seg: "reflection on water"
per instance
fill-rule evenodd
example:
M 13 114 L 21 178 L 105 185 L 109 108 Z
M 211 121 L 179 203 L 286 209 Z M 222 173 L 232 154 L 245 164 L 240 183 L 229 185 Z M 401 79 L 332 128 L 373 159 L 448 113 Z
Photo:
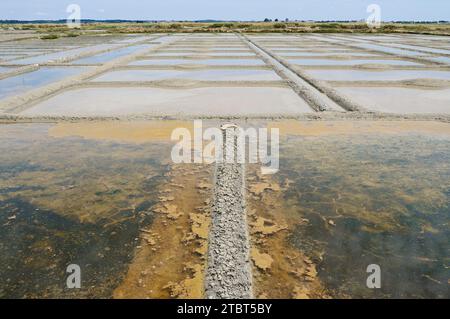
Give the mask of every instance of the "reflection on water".
M 121 49 L 115 50 L 100 54 L 81 59 L 74 61 L 73 64 L 93 64 L 104 63 L 123 56 L 131 54 L 135 52 L 149 48 L 153 47 L 151 46 L 153 45 L 141 45 L 126 47 Z
M 128 210 L 119 211 L 119 214 L 130 217 L 116 224 L 109 224 L 107 220 L 100 221 L 96 223 L 84 223 L 68 218 L 50 210 L 41 209 L 27 201 L 16 196 L 8 200 L 0 201 L 0 221 L 2 228 L 0 235 L 0 248 L 2 256 L 1 269 L 1 297 L 15 298 L 32 297 L 106 297 L 110 295 L 110 291 L 118 284 L 120 278 L 133 254 L 135 243 L 134 239 L 140 226 L 151 222 L 152 216 Z M 82 291 L 64 289 L 66 275 L 65 267 L 74 263 L 82 268 L 83 287 Z
M 301 65 L 351 65 L 370 64 L 393 65 L 419 65 L 413 62 L 401 60 L 372 60 L 368 59 L 352 60 L 344 60 L 322 59 L 297 59 L 293 58 L 288 60 L 290 63 Z
M 159 122 L 112 122 L 0 125 L 0 298 L 44 297 L 190 298 L 203 296 L 203 275 L 206 259 L 210 201 L 212 194 L 211 169 L 200 166 L 169 165 L 168 158 L 173 144 L 167 142 L 173 127 L 190 127 L 191 123 L 171 121 Z M 281 150 L 280 173 L 270 176 L 258 176 L 259 169 L 248 168 L 248 219 L 253 248 L 255 296 L 262 298 L 393 297 L 409 298 L 418 297 L 448 298 L 449 274 L 450 152 L 450 125 L 436 122 L 296 122 L 282 121 L 268 125 L 281 128 Z M 65 289 L 67 264 L 80 264 L 82 271 L 82 290 Z M 382 273 L 382 289 L 370 290 L 366 286 L 368 264 L 380 264 Z
M 37 88 L 63 79 L 72 76 L 77 75 L 87 70 L 87 67 L 57 67 L 49 68 L 43 67 L 38 70 L 32 72 L 21 74 L 0 80 L 0 99 L 14 95 L 23 93 L 29 90 Z
M 242 66 L 251 65 L 264 65 L 263 61 L 259 59 L 203 59 L 199 60 L 183 59 L 177 59 L 155 59 L 139 60 L 131 62 L 129 65 L 174 65 L 183 64 L 218 65 L 244 65 Z
M 150 209 L 158 200 L 155 188 L 166 179 L 167 159 L 171 145 L 158 139 L 146 141 L 140 144 L 102 140 L 92 140 L 75 137 L 54 138 L 48 135 L 51 124 L 0 125 L 0 298 L 45 297 L 110 297 L 127 272 L 128 263 L 133 259 L 134 248 L 138 245 L 139 230 L 152 222 L 154 216 Z M 82 288 L 78 290 L 66 290 L 66 266 L 72 263 L 80 265 L 82 270 Z
M 280 183 L 290 185 L 284 192 L 285 213 L 298 219 L 299 223 L 292 231 L 288 241 L 306 254 L 318 265 L 319 277 L 334 297 L 416 298 L 449 298 L 449 259 L 450 167 L 450 135 L 412 134 L 394 134 L 388 135 L 360 132 L 359 134 L 325 135 L 310 136 L 302 135 L 289 135 L 281 142 Z M 366 269 L 369 264 L 381 265 L 382 288 L 377 291 L 366 288 Z
M 205 81 L 251 81 L 274 80 L 272 81 L 280 80 L 280 78 L 274 71 L 268 70 L 244 70 L 202 70 L 188 71 L 166 70 L 122 70 L 106 73 L 96 78 L 93 82 L 136 81 L 148 81 L 170 79 L 187 79 Z

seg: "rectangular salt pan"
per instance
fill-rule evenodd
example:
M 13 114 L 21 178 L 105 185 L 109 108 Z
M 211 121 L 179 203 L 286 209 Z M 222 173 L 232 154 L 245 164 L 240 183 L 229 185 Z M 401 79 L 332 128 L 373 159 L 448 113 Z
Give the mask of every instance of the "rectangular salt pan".
M 101 81 L 146 81 L 170 79 L 187 79 L 208 81 L 254 81 L 263 80 L 267 81 L 282 80 L 273 70 L 243 70 L 200 70 L 196 71 L 160 70 L 124 70 L 109 72 L 102 75 L 95 79 L 94 82 Z
M 298 95 L 288 88 L 263 88 L 247 87 L 233 88 L 221 87 L 211 88 L 177 89 L 147 88 L 90 88 L 76 89 L 62 93 L 38 104 L 22 112 L 23 115 L 81 116 L 123 116 L 137 114 L 172 115 L 219 115 L 284 114 L 294 114 L 312 112 L 311 108 Z

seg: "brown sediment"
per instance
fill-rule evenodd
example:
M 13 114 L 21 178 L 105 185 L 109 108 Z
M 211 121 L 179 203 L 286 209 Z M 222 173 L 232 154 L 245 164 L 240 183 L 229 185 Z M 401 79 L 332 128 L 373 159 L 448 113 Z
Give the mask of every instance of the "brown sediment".
M 381 134 L 417 133 L 442 134 L 450 135 L 450 124 L 431 121 L 423 121 L 419 122 L 413 121 L 317 121 L 301 122 L 294 120 L 283 120 L 268 123 L 268 128 L 278 128 L 281 135 L 323 136 L 333 135 L 350 134 L 376 133 Z
M 209 206 L 212 172 L 209 167 L 201 165 L 178 164 L 172 166 L 170 171 L 166 175 L 168 182 L 159 186 L 155 191 L 157 195 L 157 203 L 149 208 L 149 212 L 153 213 L 155 217 L 151 225 L 140 230 L 137 246 L 133 260 L 129 265 L 127 274 L 113 293 L 113 298 L 202 298 L 204 293 L 204 270 L 206 266 L 207 237 L 210 221 Z M 169 121 L 161 122 L 113 122 L 94 122 L 58 123 L 49 130 L 49 136 L 60 138 L 75 136 L 91 139 L 133 143 L 166 142 L 170 139 L 171 131 L 178 127 L 185 127 L 192 131 L 192 122 Z M 114 185 L 105 180 L 104 185 L 107 191 L 115 189 Z M 87 214 L 83 218 L 93 219 L 91 215 Z M 102 212 L 99 208 L 96 215 L 102 216 Z
M 159 203 L 152 208 L 157 217 L 152 225 L 141 230 L 139 246 L 134 259 L 124 280 L 114 293 L 117 298 L 160 298 L 173 297 L 186 298 L 203 297 L 205 258 L 209 225 L 209 196 L 208 168 L 174 166 L 169 174 L 171 181 L 159 188 Z M 324 298 L 329 297 L 317 275 L 317 265 L 320 260 L 321 251 L 313 257 L 295 249 L 289 243 L 288 238 L 295 225 L 308 222 L 290 216 L 293 212 L 284 206 L 281 193 L 288 188 L 289 181 L 279 182 L 273 177 L 264 177 L 252 172 L 248 182 L 249 223 L 253 245 L 251 257 L 255 268 L 255 296 L 277 298 Z M 388 119 L 404 118 L 415 119 L 413 115 L 353 114 L 330 114 L 294 115 L 307 120 L 338 119 L 366 119 L 357 123 L 338 121 L 317 122 L 279 121 L 268 125 L 279 128 L 282 135 L 323 136 L 345 134 L 358 134 L 372 132 L 383 134 L 409 133 L 422 132 L 436 134 L 450 134 L 450 126 L 439 122 L 373 121 L 367 119 Z M 191 122 L 151 123 L 110 121 L 91 123 L 89 118 L 59 117 L 60 123 L 50 130 L 52 137 L 77 136 L 87 138 L 142 143 L 153 141 L 166 141 L 175 127 L 192 127 Z M 354 214 L 364 220 L 389 220 L 390 212 L 384 211 L 375 216 L 363 210 L 354 213 L 349 207 L 348 215 Z M 104 207 L 91 206 L 92 215 L 87 211 L 79 218 L 84 221 L 91 221 L 102 217 Z M 52 207 L 63 208 L 75 190 L 68 188 L 66 197 L 46 204 Z M 132 183 L 122 187 L 128 192 L 107 203 L 114 205 L 131 193 L 136 185 Z M 388 221 L 379 228 L 363 226 L 365 231 L 378 233 L 396 225 Z M 106 177 L 100 184 L 107 192 L 115 190 L 114 179 Z M 44 182 L 50 173 L 32 173 L 24 178 L 32 177 L 33 181 Z M 427 190 L 422 194 L 430 200 L 444 200 L 431 190 Z M 421 228 L 424 233 L 434 233 L 438 230 L 427 224 Z M 334 227 L 336 223 L 334 218 L 323 220 L 327 227 Z M 95 189 L 88 187 L 80 191 L 85 195 L 93 194 Z M 413 81 L 402 81 L 407 86 L 419 85 Z M 42 121 L 53 121 L 51 117 L 41 117 Z M 431 118 L 435 115 L 425 115 L 416 119 Z M 449 116 L 436 118 L 449 122 Z M 427 83 L 432 88 L 438 82 Z M 25 121 L 34 119 L 15 117 Z M 370 185 L 371 181 L 365 181 L 364 186 Z M 407 202 L 408 194 L 401 198 Z M 80 120 L 76 123 L 66 122 L 72 120 Z M 112 219 L 111 223 L 123 221 Z M 357 202 L 357 196 L 350 196 Z M 198 183 L 198 177 L 204 178 Z M 38 204 L 42 199 L 36 198 Z
M 255 266 L 259 269 L 263 271 L 265 271 L 270 268 L 273 262 L 273 261 L 272 257 L 268 254 L 262 253 L 255 247 L 254 246 L 251 250 L 251 258 Z
M 204 272 L 206 265 L 205 257 L 207 240 L 206 236 L 209 226 L 209 205 L 210 189 L 196 187 L 199 179 L 207 183 L 211 177 L 209 168 L 199 165 L 174 165 L 169 173 L 170 182 L 158 190 L 165 201 L 159 203 L 152 209 L 156 214 L 154 221 L 148 228 L 141 230 L 141 240 L 127 274 L 120 285 L 114 292 L 114 298 L 202 298 L 204 294 Z
M 252 185 L 248 188 L 250 192 L 255 195 L 259 195 L 264 191 L 270 189 L 268 190 L 272 190 L 279 191 L 280 189 L 278 184 L 273 184 L 265 182 L 263 182 L 258 184 Z
M 25 190 L 15 194 L 27 199 L 43 209 L 51 210 L 65 217 L 85 223 L 97 223 L 101 221 L 106 227 L 115 223 L 134 218 L 130 216 L 121 217 L 121 213 L 125 210 L 134 211 L 139 202 L 139 198 L 149 194 L 140 188 L 142 183 L 152 177 L 161 176 L 162 172 L 157 165 L 145 165 L 145 171 L 135 168 L 126 173 L 119 171 L 121 165 L 109 167 L 109 169 L 119 169 L 113 174 L 106 174 L 99 176 L 95 166 L 86 168 L 86 176 L 80 177 L 74 172 L 79 172 L 82 159 L 75 157 L 70 159 L 71 155 L 58 154 L 59 163 L 54 163 L 55 159 L 53 152 L 42 151 L 43 154 L 36 154 L 36 157 L 26 159 L 33 161 L 44 158 L 48 154 L 49 162 L 52 162 L 56 169 L 45 171 L 38 170 L 24 171 L 10 179 L 1 180 L 0 186 L 21 185 Z M 71 145 L 67 140 L 61 140 L 56 143 L 64 143 L 77 153 L 82 153 L 86 158 L 97 155 L 93 150 L 87 147 Z M 142 151 L 128 152 L 121 150 L 111 151 L 110 158 L 127 158 L 132 159 L 143 155 Z M 156 160 L 161 157 L 159 145 L 150 145 L 146 150 L 145 155 Z M 35 191 L 25 189 L 32 185 L 45 185 L 45 189 Z M 74 135 L 69 133 L 65 135 L 55 135 L 49 134 L 50 137 L 61 138 Z M 33 141 L 39 142 L 45 138 L 39 136 L 33 136 Z M 68 165 L 72 168 L 68 171 L 64 165 Z M 51 131 L 55 126 L 51 125 L 48 130 Z M 136 199 L 130 199 L 133 194 Z
M 249 226 L 251 227 L 252 233 L 256 234 L 260 234 L 264 236 L 271 235 L 276 233 L 282 230 L 284 230 L 288 229 L 288 225 L 286 224 L 277 224 L 270 220 L 266 218 L 259 216 L 253 218 L 253 221 L 249 222 Z M 278 192 L 282 189 L 277 189 Z M 259 196 L 261 193 L 257 195 Z
M 340 182 L 341 186 L 328 192 L 314 189 L 300 196 L 307 202 L 309 196 L 320 196 L 320 198 L 312 201 L 333 203 L 326 210 L 326 217 L 314 210 L 307 211 L 309 215 L 316 215 L 319 224 L 326 230 L 330 230 L 337 226 L 345 219 L 354 218 L 363 222 L 362 230 L 372 233 L 392 232 L 402 232 L 407 231 L 406 227 L 398 222 L 398 214 L 407 214 L 406 206 L 414 206 L 419 202 L 445 206 L 446 199 L 441 190 L 428 188 L 408 192 L 403 191 L 415 183 L 411 177 L 394 178 L 396 183 L 384 181 L 374 178 L 374 172 L 388 176 L 395 176 L 399 170 L 398 166 L 380 165 L 372 170 L 367 168 L 353 176 L 348 176 L 344 174 Z M 308 150 L 298 151 L 298 144 L 291 142 L 285 152 L 292 158 L 301 153 L 306 161 L 317 161 L 317 157 L 321 159 L 319 166 L 323 176 L 329 176 L 336 173 L 336 167 L 327 165 L 328 161 L 342 163 L 346 161 L 341 158 L 337 159 L 338 150 L 333 148 L 337 137 L 343 141 L 350 139 L 355 144 L 362 144 L 370 139 L 380 144 L 387 139 L 383 134 L 392 134 L 398 140 L 413 133 L 413 137 L 419 134 L 429 139 L 435 136 L 447 140 L 450 136 L 450 126 L 444 123 L 442 127 L 437 127 L 431 122 L 425 123 L 403 122 L 395 123 L 387 122 L 385 123 L 374 123 L 366 128 L 358 123 L 328 123 L 324 126 L 318 123 L 295 126 L 300 130 L 283 131 L 282 136 L 305 136 L 303 143 L 311 145 L 323 145 Z M 374 209 L 373 207 L 357 204 L 371 202 L 368 196 L 361 193 L 361 189 L 369 189 L 374 190 L 383 187 L 392 187 L 391 195 L 394 199 L 383 198 L 383 208 Z M 305 168 L 302 163 L 292 163 L 289 169 L 301 173 L 308 171 L 310 167 Z M 291 210 L 287 207 L 286 212 L 301 214 L 303 209 L 301 201 L 299 201 L 297 207 Z M 422 228 L 422 233 L 432 233 L 436 230 L 426 223 Z M 345 172 L 348 168 L 341 165 L 339 169 Z M 332 142 L 327 142 L 330 136 Z M 349 167 L 355 164 L 347 163 Z M 417 167 L 417 174 L 421 171 Z M 428 172 L 427 179 L 431 176 Z M 332 129 L 336 133 L 330 133 Z M 415 171 L 415 167 L 410 168 Z
M 49 133 L 50 136 L 59 138 L 73 136 L 82 137 L 86 139 L 90 139 L 109 140 L 123 142 L 144 143 L 154 141 L 169 141 L 173 130 L 177 128 L 187 128 L 193 135 L 193 123 L 189 121 L 117 121 L 99 122 L 95 121 L 93 122 L 72 122 L 74 123 L 61 122 L 50 128 Z
M 251 236 L 254 285 L 254 293 L 257 298 L 297 298 L 301 299 L 314 298 L 329 298 L 329 295 L 317 275 L 316 262 L 291 245 L 288 240 L 288 236 L 298 223 L 298 219 L 289 216 L 283 204 L 282 192 L 289 186 L 289 181 L 285 181 L 281 186 L 271 175 L 261 175 L 258 167 L 252 166 L 247 176 L 248 187 L 258 192 L 249 192 L 247 199 L 249 210 L 249 224 Z M 267 185 L 271 185 L 270 189 Z

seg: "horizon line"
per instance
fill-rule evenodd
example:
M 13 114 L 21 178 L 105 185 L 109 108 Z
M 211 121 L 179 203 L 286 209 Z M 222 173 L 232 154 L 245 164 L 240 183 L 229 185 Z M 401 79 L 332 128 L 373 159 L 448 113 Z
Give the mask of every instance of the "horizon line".
M 259 20 L 228 20 L 214 19 L 176 20 L 164 20 L 156 19 L 152 20 L 140 19 L 122 19 L 118 18 L 104 19 L 86 18 L 88 19 L 80 19 L 81 22 L 85 21 L 106 22 L 114 21 L 125 22 L 190 22 L 257 22 L 285 22 L 283 23 L 292 22 L 339 22 L 343 23 L 348 22 L 364 22 L 364 19 L 354 20 L 317 20 L 313 19 L 307 20 L 302 19 L 300 20 L 288 20 L 282 19 L 277 21 L 274 19 L 270 19 L 269 21 Z M 5 19 L 0 19 L 0 22 L 64 22 L 68 19 Z M 388 20 L 380 22 L 384 23 L 390 23 L 407 22 L 411 23 L 415 22 L 438 23 L 450 23 L 450 20 Z

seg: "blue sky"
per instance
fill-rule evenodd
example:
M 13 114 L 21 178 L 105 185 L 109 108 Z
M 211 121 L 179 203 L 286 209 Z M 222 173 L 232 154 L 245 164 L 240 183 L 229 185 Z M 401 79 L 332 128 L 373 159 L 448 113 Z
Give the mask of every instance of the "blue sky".
M 267 18 L 310 20 L 354 20 L 365 19 L 368 15 L 365 10 L 369 4 L 375 3 L 381 6 L 383 21 L 402 20 L 450 20 L 450 0 L 125 0 L 69 0 L 0 0 L 0 19 L 20 19 L 24 20 L 43 19 L 63 19 L 67 18 L 66 7 L 72 3 L 80 4 L 83 19 L 134 19 L 157 20 L 187 20 L 210 19 L 235 20 L 261 20 Z

